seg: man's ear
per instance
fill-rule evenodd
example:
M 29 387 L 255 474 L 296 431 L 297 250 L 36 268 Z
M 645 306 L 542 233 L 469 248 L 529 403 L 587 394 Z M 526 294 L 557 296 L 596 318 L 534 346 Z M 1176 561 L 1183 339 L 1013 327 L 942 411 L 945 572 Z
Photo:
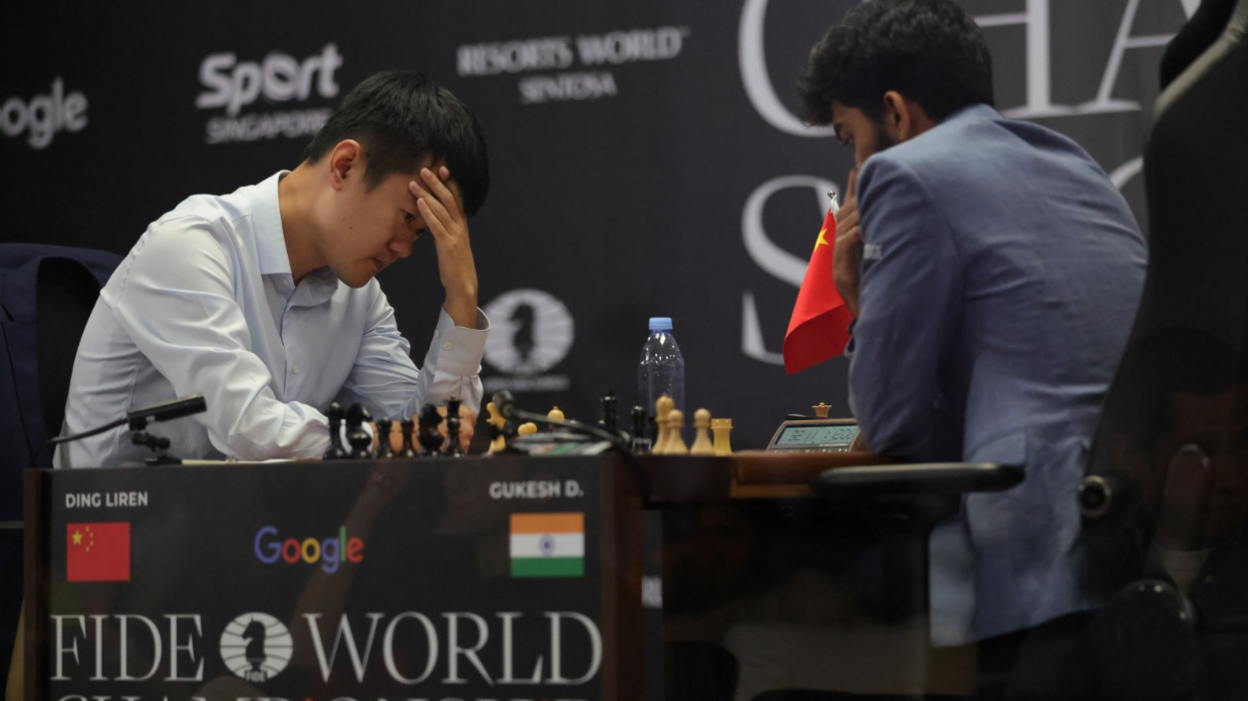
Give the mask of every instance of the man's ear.
M 927 115 L 923 107 L 916 101 L 906 97 L 897 91 L 887 91 L 883 97 L 884 117 L 884 125 L 893 141 L 900 143 L 915 137 L 936 125 Z
M 343 189 L 349 179 L 362 177 L 364 170 L 363 151 L 362 146 L 357 140 L 347 139 L 338 143 L 331 152 L 328 159 L 330 184 L 335 191 Z
M 905 100 L 897 91 L 887 91 L 882 98 L 883 115 L 882 122 L 891 142 L 899 143 L 905 140 L 904 135 L 909 125 L 909 116 L 906 111 Z

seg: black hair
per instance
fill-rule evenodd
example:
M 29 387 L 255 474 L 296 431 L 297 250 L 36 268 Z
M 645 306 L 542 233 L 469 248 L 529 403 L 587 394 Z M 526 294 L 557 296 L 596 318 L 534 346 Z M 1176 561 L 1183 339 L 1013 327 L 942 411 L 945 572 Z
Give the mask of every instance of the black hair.
M 805 119 L 812 124 L 829 124 L 832 120 L 831 103 L 835 101 L 859 109 L 878 122 L 883 110 L 882 96 L 892 89 L 917 102 L 932 120 L 939 122 L 958 109 L 975 103 L 993 104 L 991 57 L 986 44 L 973 19 L 951 0 L 874 0 L 851 9 L 840 23 L 829 30 L 811 52 L 807 65 L 797 84 L 802 99 Z
M 392 173 L 412 173 L 424 155 L 444 161 L 460 191 L 466 214 L 475 214 L 484 202 L 489 186 L 488 158 L 485 140 L 480 125 L 460 99 L 421 73 L 406 71 L 385 71 L 369 77 L 352 90 L 304 150 L 303 160 L 317 162 L 344 139 L 355 139 L 363 145 L 365 157 L 365 183 L 371 191 Z

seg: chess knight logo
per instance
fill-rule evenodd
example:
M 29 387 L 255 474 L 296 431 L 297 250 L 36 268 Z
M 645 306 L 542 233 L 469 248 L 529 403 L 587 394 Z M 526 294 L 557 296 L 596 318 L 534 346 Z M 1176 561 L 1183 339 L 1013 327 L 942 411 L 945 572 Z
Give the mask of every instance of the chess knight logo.
M 534 289 L 519 289 L 504 293 L 485 306 L 485 310 L 492 326 L 484 351 L 484 359 L 489 365 L 506 374 L 519 377 L 487 379 L 487 391 L 510 389 L 524 391 L 562 391 L 568 387 L 570 381 L 564 376 L 538 376 L 554 367 L 566 357 L 574 341 L 574 321 L 567 307 L 558 299 L 546 292 Z
M 220 643 L 221 656 L 228 670 L 248 682 L 259 683 L 267 681 L 281 672 L 287 665 L 292 657 L 293 639 L 285 625 L 272 616 L 262 613 L 248 613 L 235 618 L 223 631 Z

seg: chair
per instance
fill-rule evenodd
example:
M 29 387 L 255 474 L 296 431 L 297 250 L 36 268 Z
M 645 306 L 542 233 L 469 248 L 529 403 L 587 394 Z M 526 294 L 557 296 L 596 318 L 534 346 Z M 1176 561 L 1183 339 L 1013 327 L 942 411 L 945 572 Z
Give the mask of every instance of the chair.
M 1248 675 L 1241 652 L 1248 647 L 1248 550 L 1244 530 L 1248 514 L 1248 214 L 1241 201 L 1248 188 L 1248 135 L 1242 127 L 1248 118 L 1248 0 L 1202 3 L 1206 21 L 1196 16 L 1167 53 L 1169 83 L 1159 98 L 1146 150 L 1145 172 L 1152 236 L 1147 283 L 1128 349 L 1114 383 L 1080 498 L 1094 564 L 1091 583 L 1109 602 L 1088 627 L 1072 677 L 1081 691 L 1120 698 L 1248 698 Z M 1209 23 L 1221 19 L 1226 26 L 1219 31 Z
M 0 348 L 6 362 L 0 362 L 0 422 L 7 434 L 18 439 L 5 442 L 6 450 L 0 453 L 0 552 L 0 571 L 7 575 L 0 579 L 0 661 L 0 679 L 6 677 L 22 601 L 22 567 L 21 534 L 23 471 L 36 456 L 39 466 L 51 466 L 51 454 L 35 454 L 46 440 L 59 433 L 77 344 L 100 290 L 122 258 L 114 254 L 91 250 L 29 244 L 2 244 L 0 250 Z

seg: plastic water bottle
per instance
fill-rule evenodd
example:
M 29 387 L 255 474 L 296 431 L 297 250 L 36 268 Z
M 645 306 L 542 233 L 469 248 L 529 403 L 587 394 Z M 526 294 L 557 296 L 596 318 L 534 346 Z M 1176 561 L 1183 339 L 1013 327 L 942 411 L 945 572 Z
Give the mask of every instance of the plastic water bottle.
M 649 321 L 649 336 L 642 350 L 638 373 L 640 402 L 646 409 L 647 413 L 653 415 L 656 401 L 661 395 L 666 394 L 672 398 L 677 409 L 684 410 L 685 368 L 684 360 L 675 338 L 672 334 L 672 320 L 668 317 L 651 317 Z

